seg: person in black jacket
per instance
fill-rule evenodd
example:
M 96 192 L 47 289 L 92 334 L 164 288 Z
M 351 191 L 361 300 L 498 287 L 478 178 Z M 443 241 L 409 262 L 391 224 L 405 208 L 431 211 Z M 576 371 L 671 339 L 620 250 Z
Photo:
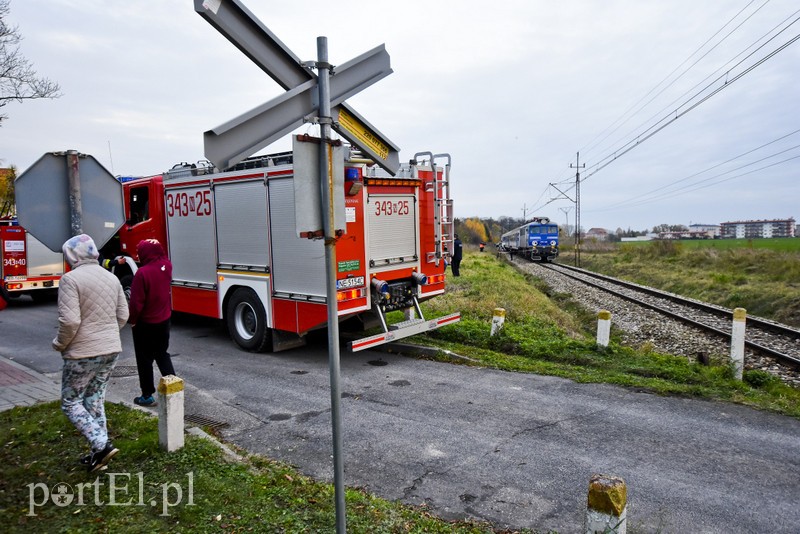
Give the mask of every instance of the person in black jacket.
M 458 235 L 459 234 L 454 234 L 453 251 L 452 256 L 451 267 L 453 276 L 460 276 L 460 265 L 462 258 L 462 243 Z

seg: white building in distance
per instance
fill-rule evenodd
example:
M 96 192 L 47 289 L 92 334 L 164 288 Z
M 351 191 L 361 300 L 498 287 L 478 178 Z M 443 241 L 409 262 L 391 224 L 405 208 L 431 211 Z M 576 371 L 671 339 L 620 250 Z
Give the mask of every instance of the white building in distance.
M 794 218 L 779 220 L 757 220 L 726 222 L 721 223 L 720 237 L 725 238 L 740 238 L 738 239 L 764 238 L 795 237 L 796 226 Z

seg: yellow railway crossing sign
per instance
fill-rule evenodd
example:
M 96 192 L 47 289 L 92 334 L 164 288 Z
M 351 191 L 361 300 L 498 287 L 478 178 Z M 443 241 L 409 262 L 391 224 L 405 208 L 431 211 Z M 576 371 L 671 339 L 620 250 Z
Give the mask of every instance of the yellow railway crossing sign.
M 338 110 L 338 117 L 334 117 L 335 124 L 337 121 L 340 128 L 336 130 L 363 149 L 367 148 L 376 154 L 382 159 L 388 159 L 390 152 L 390 148 L 375 131 L 367 126 L 364 121 L 358 119 L 346 110 L 340 107 Z M 344 129 L 350 136 L 339 130 Z M 354 136 L 355 140 L 349 137 Z

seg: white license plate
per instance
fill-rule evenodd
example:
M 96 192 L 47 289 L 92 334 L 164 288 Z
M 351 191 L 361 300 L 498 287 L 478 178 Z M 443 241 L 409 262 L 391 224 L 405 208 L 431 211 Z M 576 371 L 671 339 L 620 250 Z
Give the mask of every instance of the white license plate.
M 348 289 L 363 286 L 365 280 L 363 276 L 355 277 L 337 280 L 337 289 Z

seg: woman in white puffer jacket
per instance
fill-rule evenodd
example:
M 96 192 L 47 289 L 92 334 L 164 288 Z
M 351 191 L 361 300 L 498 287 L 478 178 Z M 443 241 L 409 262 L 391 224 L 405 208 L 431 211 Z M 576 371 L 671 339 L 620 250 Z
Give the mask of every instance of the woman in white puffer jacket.
M 72 269 L 61 278 L 58 294 L 58 333 L 52 344 L 54 349 L 61 352 L 64 361 L 61 394 L 63 412 L 91 444 L 91 452 L 80 459 L 90 473 L 101 469 L 118 451 L 108 438 L 104 402 L 106 386 L 121 351 L 120 330 L 128 319 L 128 305 L 119 279 L 98 264 L 99 251 L 90 236 L 83 234 L 69 239 L 62 247 L 65 258 Z

